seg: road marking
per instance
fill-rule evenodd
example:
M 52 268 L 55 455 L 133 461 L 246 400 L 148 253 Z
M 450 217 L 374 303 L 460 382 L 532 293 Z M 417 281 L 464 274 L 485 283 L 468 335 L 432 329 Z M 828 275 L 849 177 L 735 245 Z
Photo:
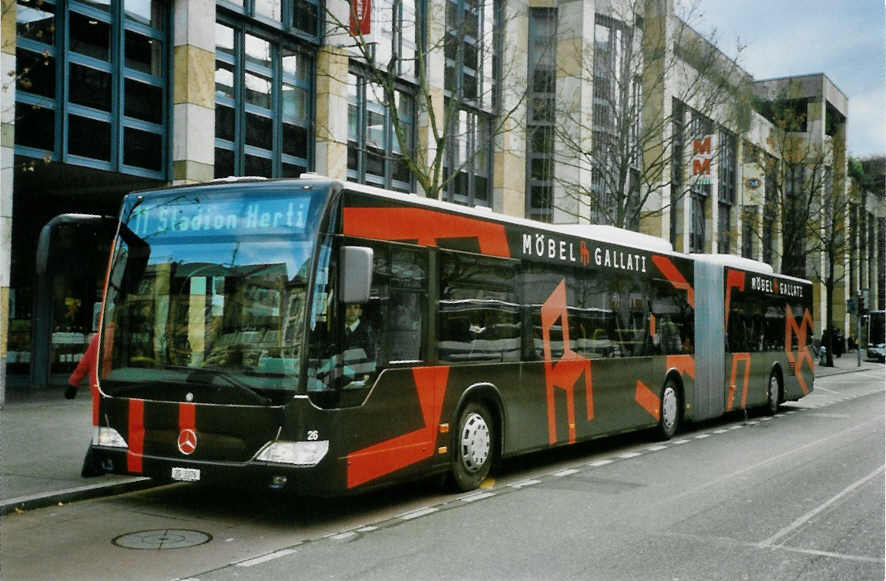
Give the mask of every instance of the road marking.
M 721 434 L 725 433 L 729 431 L 728 429 L 718 429 L 713 431 L 714 434 Z
M 355 530 L 357 531 L 355 532 L 363 533 L 374 532 L 372 531 L 378 530 L 379 527 L 369 525 L 371 526 L 365 526 Z
M 523 487 L 535 485 L 540 483 L 542 481 L 534 479 L 529 479 L 531 480 L 526 480 L 515 483 L 509 484 L 510 487 L 518 489 Z
M 655 445 L 657 446 L 652 446 L 645 449 L 652 452 L 654 452 L 661 451 L 667 449 L 667 445 Z
M 880 558 L 843 554 L 810 549 L 806 549 L 777 545 L 778 549 L 797 553 L 813 555 L 852 561 L 876 563 L 884 563 L 884 559 Z
M 464 502 L 472 502 L 490 497 L 495 496 L 495 493 L 489 492 L 478 492 L 461 497 L 457 500 Z
M 674 445 L 680 445 L 684 444 L 689 443 L 690 440 L 686 439 L 681 439 L 679 440 L 675 440 L 671 442 Z
M 710 434 L 706 433 L 701 433 L 703 434 L 698 434 L 693 437 L 696 439 L 704 439 L 710 437 Z
M 604 466 L 610 464 L 614 462 L 614 460 L 610 459 L 603 459 L 605 460 L 600 460 L 589 463 L 588 466 L 593 467 L 599 467 Z
M 554 473 L 553 476 L 558 477 L 563 477 L 572 475 L 577 473 L 580 471 L 577 469 L 567 469 L 559 472 Z
M 295 549 L 284 549 L 275 552 L 241 562 L 235 563 L 236 566 L 241 567 L 250 567 L 292 554 L 296 552 Z
M 332 536 L 331 539 L 338 541 L 344 541 L 352 538 L 358 535 L 353 531 L 349 531 L 341 533 Z
M 400 515 L 394 518 L 402 520 L 410 520 L 431 514 L 437 512 L 440 508 L 432 507 L 425 507 L 411 512 Z
M 619 458 L 624 459 L 629 459 L 641 456 L 642 454 L 643 453 L 635 452 L 628 452 L 618 456 Z
M 820 506 L 797 519 L 792 523 L 775 534 L 761 542 L 759 546 L 767 546 L 774 545 L 783 538 L 788 536 L 811 519 L 842 499 L 845 496 L 883 472 L 886 465 L 881 465 L 877 470 L 848 486 Z

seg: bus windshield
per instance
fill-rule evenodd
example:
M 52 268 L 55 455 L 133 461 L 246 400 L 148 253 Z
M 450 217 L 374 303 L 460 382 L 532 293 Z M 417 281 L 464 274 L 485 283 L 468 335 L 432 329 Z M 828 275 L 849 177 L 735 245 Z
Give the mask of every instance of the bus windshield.
M 279 404 L 297 391 L 304 330 L 305 304 L 319 215 L 324 205 L 325 192 L 302 190 L 286 192 L 279 188 L 245 192 L 229 188 L 187 190 L 127 199 L 121 233 L 116 243 L 105 306 L 101 377 L 102 390 L 111 395 L 164 400 L 238 404 Z

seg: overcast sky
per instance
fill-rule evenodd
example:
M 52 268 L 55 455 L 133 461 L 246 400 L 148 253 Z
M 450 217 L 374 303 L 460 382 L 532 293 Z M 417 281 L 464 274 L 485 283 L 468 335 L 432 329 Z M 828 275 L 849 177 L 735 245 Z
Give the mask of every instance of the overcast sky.
M 734 57 L 738 39 L 745 47 L 739 55 L 739 64 L 757 80 L 814 73 L 825 73 L 850 99 L 848 137 L 850 156 L 886 155 L 886 65 L 885 47 L 886 0 L 697 0 L 697 16 L 688 20 L 696 29 L 706 34 L 716 31 L 715 41 L 721 50 Z

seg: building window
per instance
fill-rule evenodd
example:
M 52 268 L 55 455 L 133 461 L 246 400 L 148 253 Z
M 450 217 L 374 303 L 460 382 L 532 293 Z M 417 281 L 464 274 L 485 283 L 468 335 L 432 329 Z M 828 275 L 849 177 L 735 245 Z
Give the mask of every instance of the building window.
M 50 0 L 20 0 L 17 9 L 16 154 L 105 170 L 163 179 L 167 172 L 167 140 L 168 12 L 165 4 L 157 0 L 85 3 L 71 1 L 61 6 Z
M 777 166 L 775 159 L 766 153 L 765 165 L 766 169 L 764 176 L 764 210 L 762 220 L 762 247 L 763 261 L 774 266 L 773 257 L 773 230 L 777 225 L 778 206 L 776 198 L 776 177 L 774 176 Z
M 496 93 L 497 36 L 495 32 L 497 17 L 497 6 L 495 0 L 447 0 L 446 7 L 445 78 L 445 88 L 450 96 L 480 109 L 491 112 L 495 103 Z
M 718 197 L 720 202 L 726 204 L 733 204 L 735 200 L 737 166 L 736 143 L 736 136 L 728 131 L 721 129 L 719 137 L 719 154 Z
M 528 75 L 530 90 L 528 105 L 527 174 L 527 217 L 549 223 L 553 220 L 554 150 L 556 67 L 557 10 L 553 8 L 531 8 L 530 12 L 529 33 Z
M 691 196 L 691 206 L 692 212 L 690 226 L 689 252 L 693 253 L 703 253 L 705 249 L 704 245 L 705 239 L 705 209 L 707 200 L 707 196 L 693 192 Z
M 633 31 L 629 25 L 601 14 L 595 14 L 594 35 L 592 143 L 592 195 L 592 221 L 634 229 L 639 223 L 617 223 L 619 215 L 626 215 L 629 222 L 638 219 L 639 192 L 632 187 L 629 174 L 624 171 L 626 165 L 632 170 L 639 170 L 640 158 L 637 144 L 640 128 L 640 115 L 636 115 L 641 97 L 639 80 L 631 76 Z M 623 200 L 625 188 L 629 199 Z
M 313 60 L 308 52 L 296 46 L 276 43 L 245 31 L 242 24 L 219 22 L 216 26 L 216 80 L 215 177 L 238 176 L 295 177 L 309 168 L 312 139 L 310 124 L 312 96 Z
M 730 204 L 719 203 L 718 208 L 718 253 L 726 254 L 730 253 L 730 236 L 731 218 L 730 214 L 731 208 Z
M 374 64 L 383 71 L 390 71 L 396 76 L 412 79 L 416 77 L 418 31 L 418 13 L 416 0 L 377 0 L 373 3 L 371 29 L 377 41 L 374 45 Z
M 491 205 L 491 180 L 492 132 L 493 110 L 496 100 L 499 41 L 496 26 L 498 18 L 498 6 L 496 0 L 447 0 L 446 8 L 445 77 L 446 109 L 453 112 L 448 118 L 446 156 L 444 161 L 445 185 L 443 197 L 447 200 L 470 205 Z
M 319 41 L 321 20 L 321 5 L 319 0 L 218 0 L 217 5 L 223 9 L 253 18 L 266 27 L 270 27 L 285 31 L 312 41 Z
M 692 211 L 690 223 L 690 252 L 704 252 L 705 242 L 706 208 L 707 200 L 711 195 L 711 183 L 709 175 L 703 175 L 692 176 L 691 191 L 692 201 L 691 205 Z M 697 140 L 703 140 L 713 135 L 713 122 L 709 119 L 696 111 L 692 110 L 689 126 L 689 135 L 693 142 Z
M 806 230 L 808 216 L 806 212 L 806 195 L 805 188 L 806 168 L 801 165 L 788 164 L 785 168 L 784 200 L 782 221 L 783 225 L 783 249 L 782 272 L 794 276 L 805 277 L 805 259 L 804 254 Z
M 858 283 L 858 269 L 860 264 L 859 247 L 858 240 L 859 236 L 858 227 L 858 209 L 859 207 L 857 203 L 850 203 L 849 210 L 849 240 L 850 256 L 849 265 L 849 291 L 854 298 L 855 292 L 861 287 Z
M 676 99 L 672 99 L 671 128 L 672 132 L 671 143 L 671 183 L 670 206 L 670 241 L 673 247 L 677 248 L 677 243 L 682 231 L 682 224 L 679 218 L 679 208 L 682 207 L 684 171 L 684 108 L 683 103 Z
M 370 82 L 363 76 L 355 73 L 349 75 L 348 90 L 348 177 L 352 180 L 406 192 L 412 191 L 411 173 L 402 153 L 410 154 L 414 143 L 414 97 L 404 91 L 396 90 L 396 109 L 399 123 L 395 124 L 393 116 L 394 108 L 384 106 L 384 95 L 381 87 Z M 402 137 L 397 137 L 397 129 Z M 401 147 L 401 139 L 406 148 Z
M 445 200 L 468 205 L 491 206 L 490 193 L 491 180 L 490 171 L 492 150 L 489 146 L 491 142 L 491 121 L 484 115 L 466 110 L 462 110 L 452 117 L 448 133 L 448 148 L 444 166 L 446 185 L 444 196 Z

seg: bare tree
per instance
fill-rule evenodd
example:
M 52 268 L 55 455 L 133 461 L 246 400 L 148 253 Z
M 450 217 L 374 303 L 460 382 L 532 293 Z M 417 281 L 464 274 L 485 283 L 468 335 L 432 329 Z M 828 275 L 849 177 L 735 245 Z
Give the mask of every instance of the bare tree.
M 556 111 L 555 137 L 559 144 L 556 161 L 568 167 L 590 169 L 591 182 L 553 176 L 564 193 L 559 210 L 590 217 L 593 221 L 636 230 L 643 219 L 658 215 L 694 189 L 710 193 L 709 181 L 685 175 L 694 140 L 713 134 L 716 122 L 740 130 L 747 121 L 749 76 L 741 70 L 736 61 L 720 52 L 713 38 L 705 38 L 688 24 L 699 13 L 690 5 L 681 18 L 669 13 L 657 0 L 630 0 L 613 4 L 612 14 L 597 15 L 594 48 L 576 47 L 575 53 L 582 55 L 580 76 L 593 80 L 593 108 L 587 107 L 587 97 L 560 99 Z M 704 163 L 715 163 L 720 148 L 713 148 Z
M 436 199 L 467 169 L 486 163 L 496 136 L 505 131 L 511 118 L 522 105 L 522 96 L 507 98 L 509 69 L 517 63 L 501 56 L 507 53 L 501 33 L 511 18 L 502 0 L 481 0 L 465 2 L 464 8 L 453 9 L 451 4 L 435 13 L 429 2 L 425 7 L 432 14 L 423 14 L 419 3 L 408 0 L 379 0 L 375 9 L 378 17 L 372 24 L 375 29 L 370 36 L 353 23 L 359 20 L 356 2 L 350 2 L 349 19 L 343 18 L 340 6 L 330 2 L 327 8 L 327 20 L 331 33 L 366 80 L 366 89 L 374 102 L 379 103 L 388 111 L 396 144 L 393 150 L 372 152 L 405 165 L 425 195 Z M 418 144 L 413 143 L 414 123 L 404 123 L 403 118 L 422 119 L 427 137 Z M 477 130 L 477 117 L 489 125 L 488 133 Z M 469 139 L 473 145 L 466 153 L 458 147 Z M 462 66 L 472 71 L 472 75 L 461 75 Z M 403 100 L 403 94 L 411 94 L 415 99 Z M 491 168 L 486 167 L 487 175 L 491 176 Z

